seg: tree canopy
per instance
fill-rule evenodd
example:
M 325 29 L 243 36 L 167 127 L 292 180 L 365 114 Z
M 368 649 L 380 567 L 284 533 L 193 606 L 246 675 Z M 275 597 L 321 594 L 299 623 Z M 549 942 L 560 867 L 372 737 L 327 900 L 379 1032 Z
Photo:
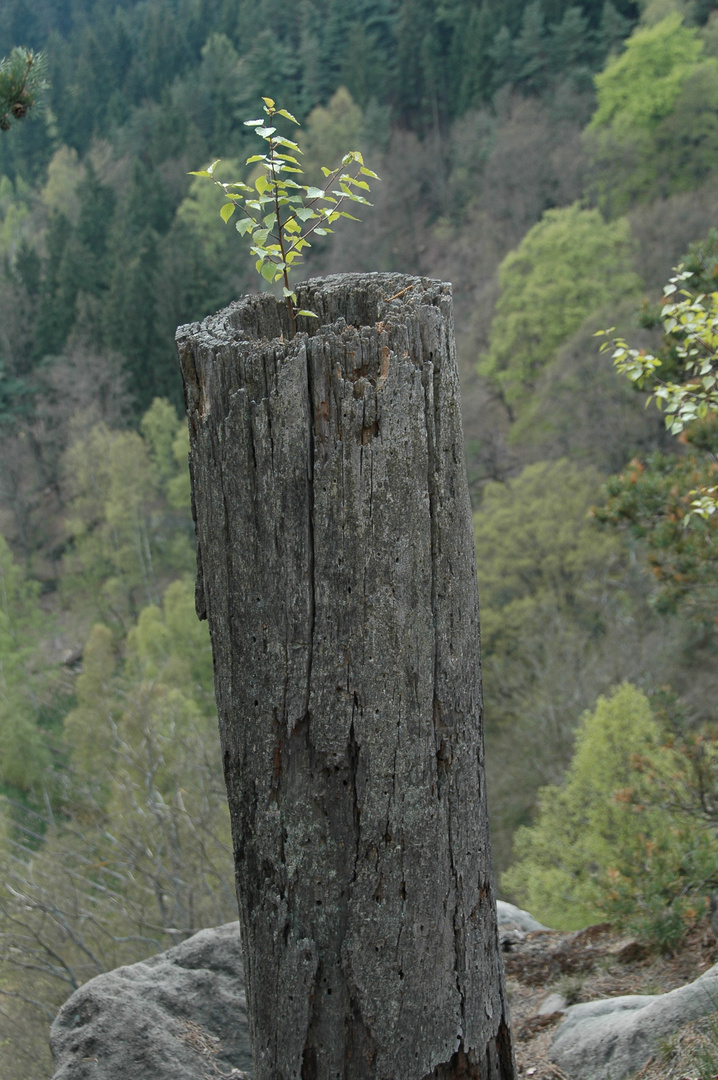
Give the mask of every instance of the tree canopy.
M 540 222 L 529 231 L 516 249 L 506 256 L 499 270 L 500 293 L 492 326 L 488 353 L 481 361 L 480 370 L 495 383 L 512 413 L 518 413 L 529 398 L 539 376 L 555 355 L 556 351 L 593 311 L 626 295 L 637 294 L 641 283 L 631 265 L 631 241 L 628 223 L 622 220 L 606 224 L 598 210 L 585 210 L 576 204 L 570 207 L 547 211 Z

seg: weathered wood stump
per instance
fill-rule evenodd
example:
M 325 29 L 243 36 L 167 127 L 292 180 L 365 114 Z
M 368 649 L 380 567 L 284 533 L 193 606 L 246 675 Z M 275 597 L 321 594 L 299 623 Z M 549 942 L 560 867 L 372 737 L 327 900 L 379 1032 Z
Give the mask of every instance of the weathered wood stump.
M 493 892 L 484 777 L 477 585 L 471 514 L 466 480 L 450 284 L 391 274 L 329 276 L 298 287 L 299 306 L 317 312 L 318 319 L 301 318 L 293 341 L 285 305 L 268 295 L 246 297 L 215 316 L 177 330 L 191 440 L 190 460 L 198 545 L 197 610 L 210 621 L 223 758 L 230 809 L 256 1080 L 423 1080 L 509 1080 L 514 1073 Z

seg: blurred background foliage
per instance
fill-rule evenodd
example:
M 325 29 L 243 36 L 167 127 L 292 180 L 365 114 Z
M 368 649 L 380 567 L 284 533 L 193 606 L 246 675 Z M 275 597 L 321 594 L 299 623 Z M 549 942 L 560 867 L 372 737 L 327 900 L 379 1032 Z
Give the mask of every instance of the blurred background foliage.
M 0 137 L 0 946 L 0 1074 L 10 1080 L 41 1080 L 49 1075 L 46 1024 L 74 987 L 99 972 L 152 953 L 207 925 L 234 918 L 231 854 L 213 701 L 209 641 L 192 608 L 193 536 L 174 330 L 257 286 L 237 233 L 221 224 L 214 188 L 186 174 L 221 156 L 228 176 L 238 176 L 253 139 L 242 121 L 256 114 L 261 94 L 275 95 L 300 119 L 309 175 L 355 145 L 383 178 L 361 228 L 317 240 L 307 259 L 306 276 L 357 270 L 395 270 L 453 281 L 468 471 L 474 510 L 482 615 L 487 763 L 494 852 L 502 894 L 558 928 L 606 917 L 664 949 L 675 948 L 718 886 L 717 567 L 714 519 L 683 524 L 693 489 L 715 475 L 718 429 L 711 415 L 672 440 L 661 418 L 599 352 L 594 333 L 607 326 L 660 356 L 667 376 L 678 374 L 675 343 L 661 337 L 658 303 L 673 266 L 683 259 L 695 294 L 718 287 L 718 5 L 712 0 L 442 0 L 305 0 L 289 7 L 274 0 L 5 0 L 0 9 L 0 57 L 19 45 L 44 52 L 49 85 L 42 103 Z

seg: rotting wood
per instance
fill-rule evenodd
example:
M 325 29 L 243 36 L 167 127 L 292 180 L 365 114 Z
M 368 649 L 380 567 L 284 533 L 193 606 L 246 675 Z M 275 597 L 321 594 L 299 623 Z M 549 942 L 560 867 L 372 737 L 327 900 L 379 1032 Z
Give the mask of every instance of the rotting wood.
M 223 755 L 231 818 L 256 1080 L 512 1080 L 514 1069 L 491 878 L 481 721 L 478 603 L 471 515 L 466 481 L 450 285 L 391 273 L 323 278 L 297 287 L 298 306 L 317 312 L 317 320 L 302 319 L 292 341 L 285 306 L 268 295 L 247 297 L 202 323 L 179 328 L 177 337 L 191 438 L 190 463 L 198 545 L 197 611 L 209 620 Z

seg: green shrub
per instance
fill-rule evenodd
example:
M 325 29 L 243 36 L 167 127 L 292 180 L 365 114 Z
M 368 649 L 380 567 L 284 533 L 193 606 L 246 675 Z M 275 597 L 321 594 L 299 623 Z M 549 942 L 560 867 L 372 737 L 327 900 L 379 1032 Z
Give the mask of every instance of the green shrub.
M 664 950 L 672 949 L 684 934 L 687 924 L 704 912 L 707 883 L 716 866 L 716 837 L 689 810 L 689 801 L 680 797 L 690 789 L 690 773 L 685 756 L 669 743 L 644 694 L 629 684 L 622 684 L 583 717 L 577 733 L 575 753 L 563 785 L 544 788 L 535 825 L 518 830 L 515 845 L 517 861 L 503 876 L 502 887 L 546 924 L 570 930 L 608 917 Z

